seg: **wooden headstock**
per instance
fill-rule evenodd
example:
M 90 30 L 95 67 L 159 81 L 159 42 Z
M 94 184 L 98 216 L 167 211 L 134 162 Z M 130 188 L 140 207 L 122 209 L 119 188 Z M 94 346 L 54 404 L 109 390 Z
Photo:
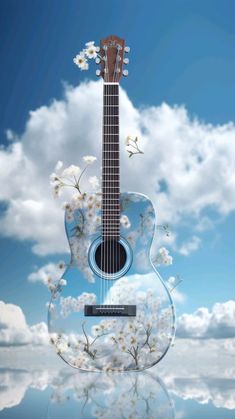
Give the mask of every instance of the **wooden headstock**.
M 129 47 L 125 47 L 125 40 L 121 39 L 114 35 L 108 37 L 101 40 L 100 43 L 100 49 L 99 53 L 100 59 L 100 73 L 98 70 L 97 75 L 101 75 L 105 82 L 119 82 L 122 76 L 123 75 L 127 76 L 129 71 L 125 70 L 123 72 L 123 64 L 128 64 L 129 60 L 124 58 L 124 53 L 129 51 Z

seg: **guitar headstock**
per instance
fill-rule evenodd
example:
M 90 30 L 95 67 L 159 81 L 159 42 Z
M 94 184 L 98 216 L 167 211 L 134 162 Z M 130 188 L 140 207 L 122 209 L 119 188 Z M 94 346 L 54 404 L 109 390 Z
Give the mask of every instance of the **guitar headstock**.
M 123 70 L 123 65 L 129 62 L 128 58 L 124 58 L 124 54 L 130 51 L 130 48 L 125 46 L 125 40 L 121 39 L 116 36 L 112 35 L 100 41 L 100 47 L 98 53 L 99 53 L 95 63 L 100 64 L 100 70 L 96 71 L 97 76 L 102 76 L 105 82 L 117 82 L 121 79 L 122 75 L 127 76 L 128 74 L 128 70 Z

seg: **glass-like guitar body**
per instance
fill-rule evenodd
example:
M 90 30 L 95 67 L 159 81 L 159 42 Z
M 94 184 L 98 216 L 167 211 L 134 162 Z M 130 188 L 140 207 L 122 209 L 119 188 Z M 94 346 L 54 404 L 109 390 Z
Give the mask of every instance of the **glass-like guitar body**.
M 90 371 L 109 371 L 142 370 L 157 364 L 167 352 L 174 336 L 174 324 L 175 318 L 172 300 L 166 287 L 150 260 L 150 250 L 155 228 L 155 215 L 152 203 L 145 195 L 134 193 L 120 193 L 120 234 L 119 247 L 111 240 L 102 245 L 101 224 L 101 194 L 83 194 L 65 213 L 65 225 L 71 252 L 71 261 L 52 295 L 48 315 L 48 323 L 51 340 L 61 358 L 73 367 Z

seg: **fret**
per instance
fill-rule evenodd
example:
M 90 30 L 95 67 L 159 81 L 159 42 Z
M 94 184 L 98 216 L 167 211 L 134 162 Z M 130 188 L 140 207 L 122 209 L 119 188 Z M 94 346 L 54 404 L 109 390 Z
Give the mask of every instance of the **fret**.
M 117 228 L 117 226 L 119 227 L 120 222 L 120 218 L 116 217 L 111 218 L 107 217 L 103 219 L 103 225 L 107 225 L 108 227 L 113 228 L 113 227 Z
M 102 230 L 103 234 L 107 235 L 108 236 L 113 236 L 115 234 L 120 234 L 120 232 L 117 228 L 117 230 L 111 231 L 110 232 L 107 230 Z
M 109 230 L 108 228 L 104 229 L 102 229 L 102 232 L 108 235 L 108 234 L 112 235 L 113 234 L 120 234 L 120 229 L 116 227 L 115 229 Z
M 104 239 L 110 239 L 108 238 L 117 239 L 117 241 L 120 237 L 120 233 L 118 234 L 110 234 L 112 235 L 102 234 L 102 235 Z

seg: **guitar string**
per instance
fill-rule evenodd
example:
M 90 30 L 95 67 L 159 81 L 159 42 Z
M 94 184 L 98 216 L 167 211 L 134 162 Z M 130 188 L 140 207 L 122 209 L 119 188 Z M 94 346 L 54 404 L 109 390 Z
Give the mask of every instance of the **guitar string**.
M 109 252 L 109 244 L 107 235 L 106 231 L 107 231 L 108 224 L 106 218 L 105 219 L 104 226 L 105 226 L 104 230 L 105 242 L 105 260 L 106 258 L 105 269 L 106 277 L 105 282 L 106 290 L 105 295 L 106 303 L 108 303 L 107 299 L 108 291 L 108 281 L 107 277 L 108 273 L 109 257 L 108 250 Z M 107 49 L 106 52 L 106 82 L 110 81 L 109 80 L 109 69 L 108 60 Z M 109 114 L 110 104 L 110 99 L 108 85 L 106 85 L 106 90 L 108 101 L 108 105 L 106 109 L 108 109 L 108 114 L 106 111 L 106 115 L 110 115 Z M 109 117 L 106 116 L 105 121 L 105 122 L 109 121 L 106 124 L 107 133 L 110 134 Z M 105 152 L 106 166 L 107 167 L 111 166 L 110 165 L 109 152 L 108 154 L 108 158 L 106 158 L 106 154 Z M 104 187 L 105 193 L 106 207 L 107 205 L 107 199 L 108 195 L 107 192 L 106 187 Z M 108 144 L 108 151 L 109 149 L 109 145 L 108 138 L 109 140 L 109 136 L 110 135 L 106 136 L 106 144 Z M 109 178 L 109 169 L 108 172 L 108 177 L 106 172 L 106 175 L 105 173 L 106 179 Z
M 107 274 L 107 259 L 106 261 L 107 244 L 105 235 L 106 225 L 106 220 L 104 217 L 103 226 L 104 246 L 104 266 L 105 274 Z M 105 58 L 106 56 L 105 65 L 105 80 L 107 83 L 108 73 L 108 61 L 107 52 L 105 49 Z M 106 118 L 107 112 L 107 107 L 106 107 L 104 115 L 105 115 L 104 122 L 105 130 L 105 134 L 107 134 L 108 130 L 108 128 L 106 122 L 107 116 Z M 105 169 L 105 181 L 107 178 L 107 171 L 106 167 L 108 166 L 107 163 L 106 153 L 104 153 Z M 104 186 L 105 212 L 106 214 L 107 202 L 107 198 L 106 194 L 105 183 Z M 107 85 L 105 85 L 105 96 L 107 104 L 108 106 L 109 102 L 109 98 L 107 94 Z M 106 298 L 107 292 L 107 280 L 106 278 L 104 283 L 105 287 L 105 294 L 104 299 Z M 107 141 L 107 135 L 105 135 L 104 141 L 106 147 Z
M 115 273 L 118 269 L 117 262 L 117 254 L 119 246 L 117 238 L 115 238 L 114 242 L 116 247 L 115 252 L 115 257 L 114 255 L 115 264 L 114 269 Z M 117 52 L 115 66 L 115 75 L 114 79 L 116 83 L 118 75 L 117 72 L 119 55 L 119 50 L 117 46 Z M 114 223 L 115 229 L 116 232 L 117 224 L 117 215 L 115 210 L 114 220 L 116 221 Z M 116 155 L 118 159 L 119 157 L 119 153 L 117 152 L 117 148 L 115 144 L 114 151 L 114 158 Z M 118 106 L 117 106 L 113 109 L 115 114 L 116 116 L 118 112 Z M 113 177 L 113 186 L 117 185 L 117 182 L 114 181 L 114 175 Z M 113 119 L 115 121 L 116 117 L 119 124 L 119 118 L 115 116 Z M 116 92 L 116 86 L 115 88 L 113 88 L 115 94 Z M 118 85 L 114 85 L 117 86 L 117 92 L 118 94 Z M 116 191 L 116 188 L 113 188 L 114 191 Z M 114 234 L 118 235 L 118 232 Z M 117 96 L 117 100 L 118 102 L 118 98 Z M 116 109 L 116 113 L 115 111 Z
M 114 215 L 115 221 L 115 230 L 118 229 L 117 233 L 115 234 L 117 235 L 116 240 L 115 260 L 116 267 L 115 271 L 120 269 L 119 268 L 120 264 L 119 255 L 119 239 L 118 235 L 120 226 L 120 215 L 118 212 L 118 217 L 115 210 L 115 217 Z M 119 53 L 119 49 L 117 46 L 117 53 L 115 67 L 115 82 L 117 82 L 118 74 L 117 69 L 118 65 Z M 117 146 L 115 143 L 115 151 L 114 155 L 118 154 L 117 155 L 118 160 L 119 158 L 119 135 L 118 138 L 118 142 Z M 117 113 L 115 113 L 115 115 L 119 115 L 119 100 L 118 102 L 119 97 L 118 95 L 117 97 L 117 101 L 116 105 L 117 105 L 115 108 Z M 117 84 L 117 94 L 119 95 L 119 88 Z M 120 205 L 120 192 L 119 195 L 119 200 L 118 205 Z M 117 220 L 119 217 L 119 223 L 117 228 Z M 119 126 L 119 116 L 117 116 L 118 124 Z M 118 184 L 119 186 L 119 182 L 120 181 L 116 182 L 116 186 Z M 115 182 L 114 180 L 114 184 L 115 186 Z M 115 88 L 114 91 L 116 90 Z
M 105 269 L 104 264 L 104 254 L 105 250 L 104 245 L 104 221 L 104 210 L 105 206 L 104 195 L 104 190 L 105 168 L 105 155 L 104 151 L 105 147 L 105 128 L 104 124 L 105 120 L 105 107 L 103 106 L 103 129 L 102 160 L 102 215 L 101 236 L 101 273 L 102 293 L 101 297 L 103 305 L 105 290 L 104 274 L 103 270 Z M 104 83 L 103 90 L 103 104 L 104 106 L 106 101 L 105 92 L 105 85 Z M 104 74 L 104 79 L 106 82 L 106 61 L 105 59 Z M 104 54 L 106 59 L 106 51 L 104 48 L 105 53 Z

